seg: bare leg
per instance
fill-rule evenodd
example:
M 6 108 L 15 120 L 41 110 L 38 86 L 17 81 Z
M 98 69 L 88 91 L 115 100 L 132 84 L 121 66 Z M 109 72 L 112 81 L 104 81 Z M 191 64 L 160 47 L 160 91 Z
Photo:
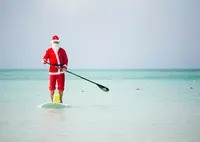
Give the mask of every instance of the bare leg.
M 53 101 L 54 90 L 52 91 L 50 91 L 50 99 L 52 103 Z
M 63 103 L 62 99 L 63 95 L 63 91 L 59 91 L 60 99 L 60 103 Z

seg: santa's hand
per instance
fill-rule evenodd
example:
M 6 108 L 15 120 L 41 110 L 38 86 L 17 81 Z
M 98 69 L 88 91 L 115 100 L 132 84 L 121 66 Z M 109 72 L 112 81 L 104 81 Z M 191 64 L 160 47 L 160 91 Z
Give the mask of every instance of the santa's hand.
M 62 71 L 67 71 L 67 68 L 62 68 Z
M 47 62 L 46 58 L 45 60 L 44 58 L 42 61 L 43 64 L 46 64 Z
M 65 66 L 64 65 L 61 69 L 61 71 L 67 71 L 67 67 Z

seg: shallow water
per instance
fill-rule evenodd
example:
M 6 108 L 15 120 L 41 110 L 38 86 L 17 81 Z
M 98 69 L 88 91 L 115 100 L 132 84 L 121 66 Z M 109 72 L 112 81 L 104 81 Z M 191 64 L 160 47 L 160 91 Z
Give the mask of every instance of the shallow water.
M 44 109 L 37 107 L 41 104 L 49 101 L 48 82 L 47 70 L 0 70 L 0 89 L 1 93 L 0 102 L 0 142 L 12 142 L 16 141 L 25 142 L 45 142 L 43 141 L 53 142 L 57 141 L 62 142 L 114 142 L 145 142 L 149 141 L 156 142 L 199 142 L 200 140 L 200 83 L 200 70 L 165 70 L 130 70 L 126 71 L 120 70 L 101 71 L 95 70 L 75 70 L 74 72 L 108 87 L 110 90 L 107 94 L 101 90 L 95 85 L 67 74 L 66 87 L 64 98 L 64 103 L 72 106 L 65 109 L 56 110 L 48 109 Z

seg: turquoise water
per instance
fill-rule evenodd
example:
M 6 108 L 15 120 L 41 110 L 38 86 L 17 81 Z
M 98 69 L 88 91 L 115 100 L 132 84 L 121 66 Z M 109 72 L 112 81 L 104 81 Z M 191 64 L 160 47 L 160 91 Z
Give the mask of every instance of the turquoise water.
M 64 103 L 70 105 L 71 107 L 59 110 L 45 109 L 38 108 L 39 105 L 49 101 L 48 82 L 48 70 L 0 70 L 0 125 L 0 142 L 42 142 L 46 141 L 51 142 L 131 142 L 199 142 L 200 140 L 200 83 L 200 70 L 71 70 L 74 72 L 108 87 L 110 91 L 106 93 L 101 90 L 95 85 L 66 73 L 66 89 L 64 93 Z

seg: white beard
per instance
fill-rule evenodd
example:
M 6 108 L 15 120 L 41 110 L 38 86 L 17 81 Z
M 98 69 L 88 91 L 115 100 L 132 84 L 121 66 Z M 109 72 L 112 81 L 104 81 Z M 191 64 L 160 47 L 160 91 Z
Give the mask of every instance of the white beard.
M 52 46 L 53 49 L 57 51 L 58 51 L 59 47 L 60 48 L 59 44 L 57 44 L 53 43 Z

